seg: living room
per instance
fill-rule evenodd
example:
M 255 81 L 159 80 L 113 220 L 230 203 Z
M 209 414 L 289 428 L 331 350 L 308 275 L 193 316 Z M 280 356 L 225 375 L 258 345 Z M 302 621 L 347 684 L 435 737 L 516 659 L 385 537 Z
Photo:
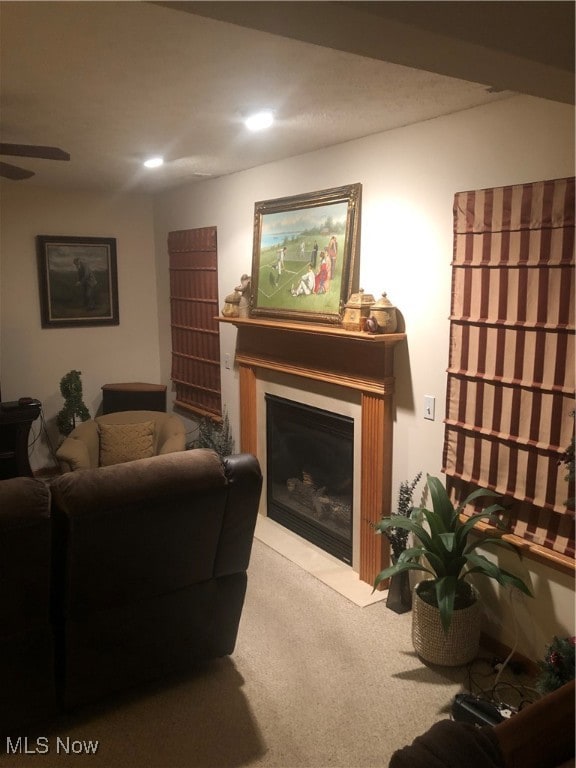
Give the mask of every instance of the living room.
M 509 92 L 486 103 L 290 157 L 278 159 L 220 177 L 196 179 L 153 194 L 116 188 L 103 191 L 42 186 L 42 170 L 37 173 L 37 185 L 2 180 L 0 369 L 3 401 L 31 395 L 41 401 L 51 441 L 58 440 L 52 422 L 62 403 L 58 382 L 71 368 L 82 372 L 84 399 L 93 416 L 101 405 L 101 387 L 108 382 L 137 381 L 167 384 L 170 397 L 171 343 L 167 234 L 172 231 L 209 226 L 217 227 L 219 296 L 222 300 L 238 283 L 241 275 L 252 270 L 254 202 L 355 183 L 362 183 L 359 287 L 377 296 L 385 291 L 401 315 L 407 338 L 395 351 L 395 386 L 392 490 L 420 471 L 440 476 L 444 435 L 444 407 L 449 346 L 454 194 L 461 192 L 574 176 L 574 112 L 572 104 L 524 93 Z M 115 237 L 118 244 L 119 325 L 107 327 L 57 329 L 41 327 L 35 239 L 39 234 Z M 574 635 L 574 579 L 569 567 L 527 554 L 522 560 L 521 571 L 531 584 L 536 598 L 510 606 L 505 596 L 491 599 L 485 629 L 495 640 L 536 662 L 554 635 Z M 238 445 L 240 430 L 240 397 L 237 367 L 223 364 L 235 357 L 236 331 L 231 324 L 220 325 L 222 398 Z M 34 471 L 55 466 L 46 435 L 41 432 L 30 451 Z M 423 419 L 424 396 L 435 397 L 435 420 Z M 238 139 L 237 152 L 242 153 L 242 139 Z

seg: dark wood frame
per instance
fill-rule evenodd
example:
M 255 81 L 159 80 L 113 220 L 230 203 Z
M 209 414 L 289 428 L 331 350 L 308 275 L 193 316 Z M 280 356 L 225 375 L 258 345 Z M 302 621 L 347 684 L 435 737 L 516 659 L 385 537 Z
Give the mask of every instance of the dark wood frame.
M 116 238 L 37 235 L 36 239 L 37 249 L 41 319 L 42 328 L 119 325 Z M 75 268 L 74 261 L 76 257 L 88 261 L 88 265 L 96 274 L 96 291 L 90 292 L 79 283 L 79 273 L 72 277 Z M 94 301 L 94 306 L 86 305 L 86 301 Z
M 351 293 L 358 290 L 359 245 L 360 239 L 361 183 L 322 190 L 301 195 L 256 202 L 254 216 L 254 232 L 251 286 L 252 290 L 250 315 L 326 323 L 340 323 L 345 305 Z M 345 229 L 339 250 L 336 286 L 330 297 L 324 300 L 327 306 L 322 308 L 306 306 L 306 297 L 285 298 L 287 293 L 290 297 L 291 289 L 285 278 L 272 287 L 270 296 L 265 292 L 268 288 L 265 278 L 266 270 L 271 274 L 278 269 L 262 261 L 263 241 L 270 232 L 266 232 L 267 224 L 270 229 L 274 222 L 273 217 L 278 214 L 286 214 L 285 218 L 295 227 L 303 226 L 303 230 L 293 229 L 290 233 L 289 243 L 295 245 L 297 237 L 302 241 L 309 236 L 305 226 L 299 223 L 314 209 L 318 209 L 315 214 L 316 223 L 321 215 L 329 218 L 331 206 L 346 205 L 346 218 Z M 275 292 L 279 297 L 278 305 L 274 305 L 272 298 Z M 332 231 L 317 237 L 329 239 Z M 288 235 L 283 233 L 284 243 L 288 242 Z M 275 244 L 267 246 L 269 253 Z M 301 263 L 305 265 L 308 260 L 304 259 Z M 281 235 L 277 235 L 279 246 Z M 318 305 L 318 301 L 307 303 Z M 294 281 L 299 279 L 296 274 Z

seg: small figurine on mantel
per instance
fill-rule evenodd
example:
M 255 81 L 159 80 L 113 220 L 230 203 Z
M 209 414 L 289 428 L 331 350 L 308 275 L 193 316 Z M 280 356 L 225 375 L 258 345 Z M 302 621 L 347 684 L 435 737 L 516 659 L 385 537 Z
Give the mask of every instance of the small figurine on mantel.
M 238 317 L 245 318 L 249 318 L 249 304 L 251 283 L 251 279 L 249 275 L 243 273 L 240 284 L 235 290 L 240 292 L 239 313 Z
M 241 298 L 241 294 L 236 288 L 233 293 L 231 293 L 225 297 L 225 301 L 224 306 L 222 310 L 222 315 L 225 317 L 229 317 L 231 318 L 239 316 L 239 305 Z
M 233 292 L 226 296 L 224 306 L 222 310 L 223 317 L 249 317 L 249 295 L 251 279 L 247 274 L 243 274 L 240 279 L 240 285 L 236 286 Z

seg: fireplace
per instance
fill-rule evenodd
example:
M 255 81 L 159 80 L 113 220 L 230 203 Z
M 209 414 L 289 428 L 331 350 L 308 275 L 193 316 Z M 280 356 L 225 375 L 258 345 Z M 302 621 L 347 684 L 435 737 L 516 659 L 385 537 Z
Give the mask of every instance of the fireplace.
M 352 535 L 354 423 L 351 418 L 266 393 L 267 486 L 267 513 L 270 518 L 348 564 L 352 564 Z
M 360 400 L 360 419 L 354 419 L 359 431 L 356 440 L 360 447 L 356 461 L 360 461 L 359 484 L 359 501 L 354 530 L 355 548 L 358 552 L 358 559 L 352 566 L 358 573 L 360 581 L 372 584 L 376 574 L 390 563 L 386 537 L 374 535 L 374 524 L 391 511 L 391 489 L 393 424 L 392 401 L 394 389 L 394 347 L 406 340 L 405 334 L 373 334 L 346 330 L 336 326 L 307 323 L 248 318 L 220 318 L 220 322 L 234 324 L 238 330 L 235 359 L 239 372 L 241 450 L 253 453 L 262 460 L 267 447 L 259 443 L 258 386 L 267 372 L 294 377 L 300 381 L 302 390 L 306 392 L 306 383 L 311 381 L 358 393 Z

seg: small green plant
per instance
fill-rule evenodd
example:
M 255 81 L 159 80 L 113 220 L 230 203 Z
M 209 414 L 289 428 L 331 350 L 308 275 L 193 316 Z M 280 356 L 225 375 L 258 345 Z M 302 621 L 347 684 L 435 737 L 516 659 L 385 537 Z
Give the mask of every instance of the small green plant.
M 60 380 L 60 391 L 64 399 L 64 406 L 58 413 L 56 418 L 59 431 L 62 435 L 67 436 L 72 432 L 76 425 L 76 418 L 83 422 L 90 419 L 90 414 L 82 398 L 83 395 L 81 378 L 81 372 L 76 370 L 72 370 Z
M 187 444 L 187 448 L 191 449 L 198 448 L 206 448 L 214 450 L 222 457 L 230 455 L 234 452 L 234 439 L 231 432 L 229 420 L 226 412 L 221 423 L 207 416 L 201 419 L 198 428 L 198 435 L 194 440 Z
M 545 694 L 553 691 L 575 678 L 575 661 L 576 637 L 569 637 L 561 638 L 554 636 L 551 644 L 546 649 L 544 660 L 538 662 L 540 675 L 536 683 L 537 690 Z
M 399 491 L 396 515 L 406 518 L 410 518 L 414 509 L 413 502 L 413 492 L 423 473 L 419 472 L 411 482 L 405 481 L 401 481 Z M 396 526 L 392 526 L 382 531 L 388 539 L 391 546 L 393 563 L 397 562 L 399 557 L 406 548 L 409 534 L 409 530 L 405 528 Z
M 427 523 L 428 529 L 419 521 L 398 515 L 383 518 L 376 526 L 377 533 L 384 533 L 392 527 L 400 528 L 413 533 L 419 543 L 415 546 L 405 549 L 399 556 L 397 562 L 380 572 L 375 578 L 374 589 L 383 580 L 403 571 L 420 570 L 434 577 L 419 584 L 418 594 L 424 600 L 439 609 L 442 626 L 445 632 L 449 630 L 454 610 L 468 606 L 475 600 L 474 590 L 466 580 L 472 574 L 479 573 L 495 580 L 502 585 L 512 585 L 531 597 L 530 590 L 521 579 L 493 563 L 475 549 L 491 544 L 518 552 L 513 545 L 495 536 L 479 537 L 469 541 L 470 535 L 480 520 L 487 519 L 498 528 L 504 527 L 497 515 L 505 510 L 499 503 L 493 503 L 482 512 L 472 516 L 464 522 L 460 522 L 460 514 L 467 504 L 482 496 L 499 497 L 497 493 L 484 489 L 479 489 L 470 494 L 458 508 L 454 507 L 440 479 L 427 475 L 427 482 L 432 502 L 432 509 L 417 508 L 420 518 Z

